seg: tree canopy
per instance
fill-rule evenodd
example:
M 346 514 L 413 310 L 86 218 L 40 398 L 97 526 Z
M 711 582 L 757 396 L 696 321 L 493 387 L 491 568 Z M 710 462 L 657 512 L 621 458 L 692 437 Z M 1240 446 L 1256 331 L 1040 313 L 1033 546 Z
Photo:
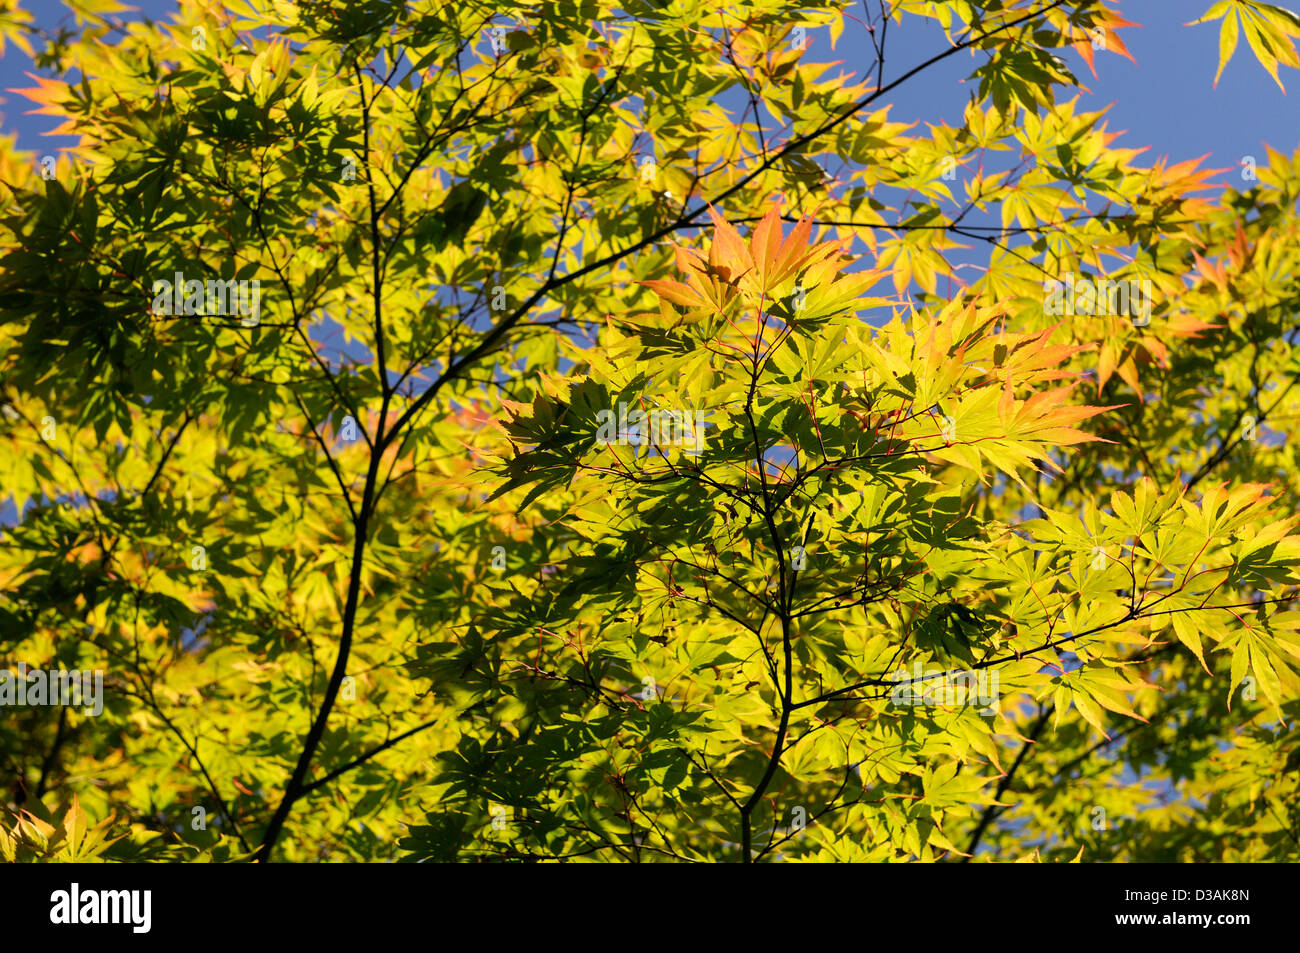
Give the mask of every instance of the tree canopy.
M 1143 157 L 1144 144 L 1080 107 L 1075 64 L 1127 53 L 1119 0 L 833 0 L 816 10 L 774 0 L 503 3 L 376 0 L 181 0 L 169 21 L 123 20 L 113 0 L 64 0 L 77 25 L 52 32 L 12 2 L 0 7 L 0 55 L 25 50 L 42 72 L 26 93 L 76 144 L 45 157 L 0 134 L 0 483 L 13 512 L 0 537 L 0 672 L 49 673 L 47 701 L 17 702 L 17 674 L 0 684 L 0 772 L 7 802 L 0 851 L 8 860 L 579 860 L 624 861 L 1298 860 L 1300 460 L 1288 428 L 1300 410 L 1299 154 L 1271 150 L 1231 171 Z M 1297 60 L 1300 17 L 1271 3 L 1223 0 L 1193 24 L 1218 23 L 1221 72 L 1242 34 L 1270 77 Z M 954 55 L 972 63 L 960 125 L 894 110 L 890 93 Z M 103 673 L 102 711 L 52 702 L 55 673 Z M 933 21 L 947 41 L 916 64 L 888 56 L 891 35 Z M 855 75 L 826 48 L 863 35 L 876 60 Z

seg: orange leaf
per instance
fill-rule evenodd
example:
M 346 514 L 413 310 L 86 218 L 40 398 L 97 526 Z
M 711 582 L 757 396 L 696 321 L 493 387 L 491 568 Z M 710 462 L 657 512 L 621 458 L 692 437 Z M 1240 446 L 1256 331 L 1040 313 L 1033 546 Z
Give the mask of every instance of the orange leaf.
M 771 279 L 781 246 L 782 238 L 778 206 L 773 205 L 758 224 L 751 237 L 752 254 L 765 290 L 771 286 Z

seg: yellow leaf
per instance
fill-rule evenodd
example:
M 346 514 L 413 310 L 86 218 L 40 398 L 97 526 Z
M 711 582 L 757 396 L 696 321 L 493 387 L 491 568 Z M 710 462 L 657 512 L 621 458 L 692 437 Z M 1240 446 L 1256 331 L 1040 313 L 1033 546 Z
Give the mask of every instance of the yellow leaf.
M 1277 58 L 1273 53 L 1267 38 L 1250 22 L 1244 24 L 1246 37 L 1259 62 L 1272 77 L 1275 82 L 1284 93 L 1285 89 L 1281 83 L 1276 70 Z
M 1202 643 L 1194 622 L 1181 613 L 1174 613 L 1172 618 L 1175 634 L 1195 655 L 1208 675 L 1210 671 L 1204 658 Z
M 87 819 L 80 805 L 76 794 L 74 792 L 71 804 L 65 814 L 63 824 L 67 842 L 67 852 L 70 859 L 77 859 L 87 827 Z
M 1219 61 L 1213 85 L 1215 89 L 1226 63 L 1231 59 L 1237 45 L 1239 24 L 1237 15 L 1234 13 L 1224 18 L 1219 41 Z

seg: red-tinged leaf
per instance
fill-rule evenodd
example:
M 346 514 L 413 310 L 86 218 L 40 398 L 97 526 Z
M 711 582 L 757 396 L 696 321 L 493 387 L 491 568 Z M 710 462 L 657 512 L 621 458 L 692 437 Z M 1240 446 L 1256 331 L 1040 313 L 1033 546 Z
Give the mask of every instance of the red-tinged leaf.
M 1240 220 L 1235 223 L 1235 231 L 1234 240 L 1227 248 L 1230 261 L 1239 269 L 1249 262 L 1251 251 L 1251 246 L 1243 230 Z
M 810 216 L 800 219 L 782 244 L 775 272 L 774 280 L 781 281 L 797 270 L 798 264 L 806 249 L 812 225 Z
M 707 266 L 702 258 L 693 251 L 679 245 L 674 248 L 676 268 L 682 273 L 703 275 L 707 273 Z
M 1139 354 L 1143 354 L 1148 362 L 1153 361 L 1162 367 L 1168 367 L 1168 349 L 1164 342 L 1154 337 L 1144 337 L 1138 340 Z
M 1107 50 L 1113 50 L 1117 53 L 1127 58 L 1135 65 L 1137 65 L 1137 61 L 1127 48 L 1123 41 L 1113 29 L 1107 29 L 1104 43 Z
M 1196 263 L 1199 273 L 1222 291 L 1227 291 L 1226 267 L 1221 264 L 1216 266 L 1200 256 L 1197 252 L 1192 251 L 1193 259 Z
M 1157 163 L 1152 171 L 1153 184 L 1169 187 L 1180 195 L 1191 191 L 1214 187 L 1205 180 L 1231 170 L 1227 168 L 1198 170 L 1197 166 L 1208 157 L 1209 152 L 1199 157 L 1166 167 L 1163 160 Z
M 1204 322 L 1190 314 L 1183 312 L 1176 312 L 1165 317 L 1164 327 L 1166 331 L 1177 336 L 1193 338 L 1198 336 L 1202 331 L 1215 329 L 1223 327 L 1223 325 Z
M 5 91 L 19 94 L 32 101 L 42 105 L 42 108 L 26 111 L 27 116 L 45 114 L 59 116 L 68 115 L 61 104 L 68 99 L 68 84 L 62 81 L 46 79 L 31 73 L 24 73 L 28 77 L 36 82 L 39 86 L 26 88 L 10 88 Z
M 1076 52 L 1084 59 L 1090 70 L 1095 78 L 1099 78 L 1094 65 L 1094 50 L 1091 39 L 1076 41 L 1072 45 Z
M 782 242 L 782 233 L 778 206 L 773 205 L 755 228 L 751 240 L 752 257 L 765 290 L 771 287 L 771 278 L 774 273 Z
M 736 282 L 741 276 L 754 270 L 754 263 L 748 247 L 736 229 L 728 223 L 710 205 L 709 212 L 715 227 L 709 254 L 709 268 L 729 281 Z
M 1005 420 L 1011 416 L 1015 405 L 1014 390 L 1009 379 L 1002 390 L 998 405 L 998 414 L 1000 419 Z
M 1111 443 L 1115 442 L 1074 428 L 1062 427 L 1044 428 L 1038 435 L 1043 441 L 1064 445 L 1073 445 L 1090 442 Z
M 662 298 L 673 303 L 689 308 L 697 308 L 707 306 L 708 302 L 699 295 L 690 287 L 680 282 L 670 279 L 656 279 L 639 282 L 654 291 Z
M 531 415 L 533 407 L 532 403 L 520 402 L 514 401 L 504 397 L 499 400 L 502 406 L 513 418 L 517 419 Z

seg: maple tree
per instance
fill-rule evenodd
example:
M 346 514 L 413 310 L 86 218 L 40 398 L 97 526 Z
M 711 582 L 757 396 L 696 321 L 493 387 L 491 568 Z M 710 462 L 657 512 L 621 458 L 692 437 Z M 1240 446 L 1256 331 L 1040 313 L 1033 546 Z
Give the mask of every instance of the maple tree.
M 1271 151 L 1240 191 L 1195 161 L 1150 163 L 1066 94 L 1080 86 L 1062 53 L 1123 55 L 1121 2 L 910 0 L 809 10 L 779 2 L 586 4 L 181 2 L 170 23 L 118 20 L 113 2 L 68 0 L 78 28 L 47 33 L 13 3 L 0 10 L 0 41 L 30 52 L 48 72 L 25 94 L 77 141 L 53 162 L 0 138 L 0 427 L 4 492 L 16 510 L 0 548 L 0 667 L 106 672 L 103 711 L 12 706 L 0 722 L 0 760 L 12 819 L 0 833 L 6 859 L 1294 860 L 1298 745 L 1296 461 L 1285 427 L 1300 409 L 1295 318 L 1299 157 Z M 971 98 L 957 127 L 890 116 L 890 93 L 941 59 L 975 52 Z M 1201 19 L 1221 21 L 1220 72 L 1242 31 L 1268 73 L 1295 61 L 1296 17 L 1272 3 L 1218 2 Z M 890 34 L 933 19 L 950 43 L 925 62 L 885 68 Z M 834 42 L 863 31 L 877 61 L 851 77 L 802 41 L 809 31 Z

